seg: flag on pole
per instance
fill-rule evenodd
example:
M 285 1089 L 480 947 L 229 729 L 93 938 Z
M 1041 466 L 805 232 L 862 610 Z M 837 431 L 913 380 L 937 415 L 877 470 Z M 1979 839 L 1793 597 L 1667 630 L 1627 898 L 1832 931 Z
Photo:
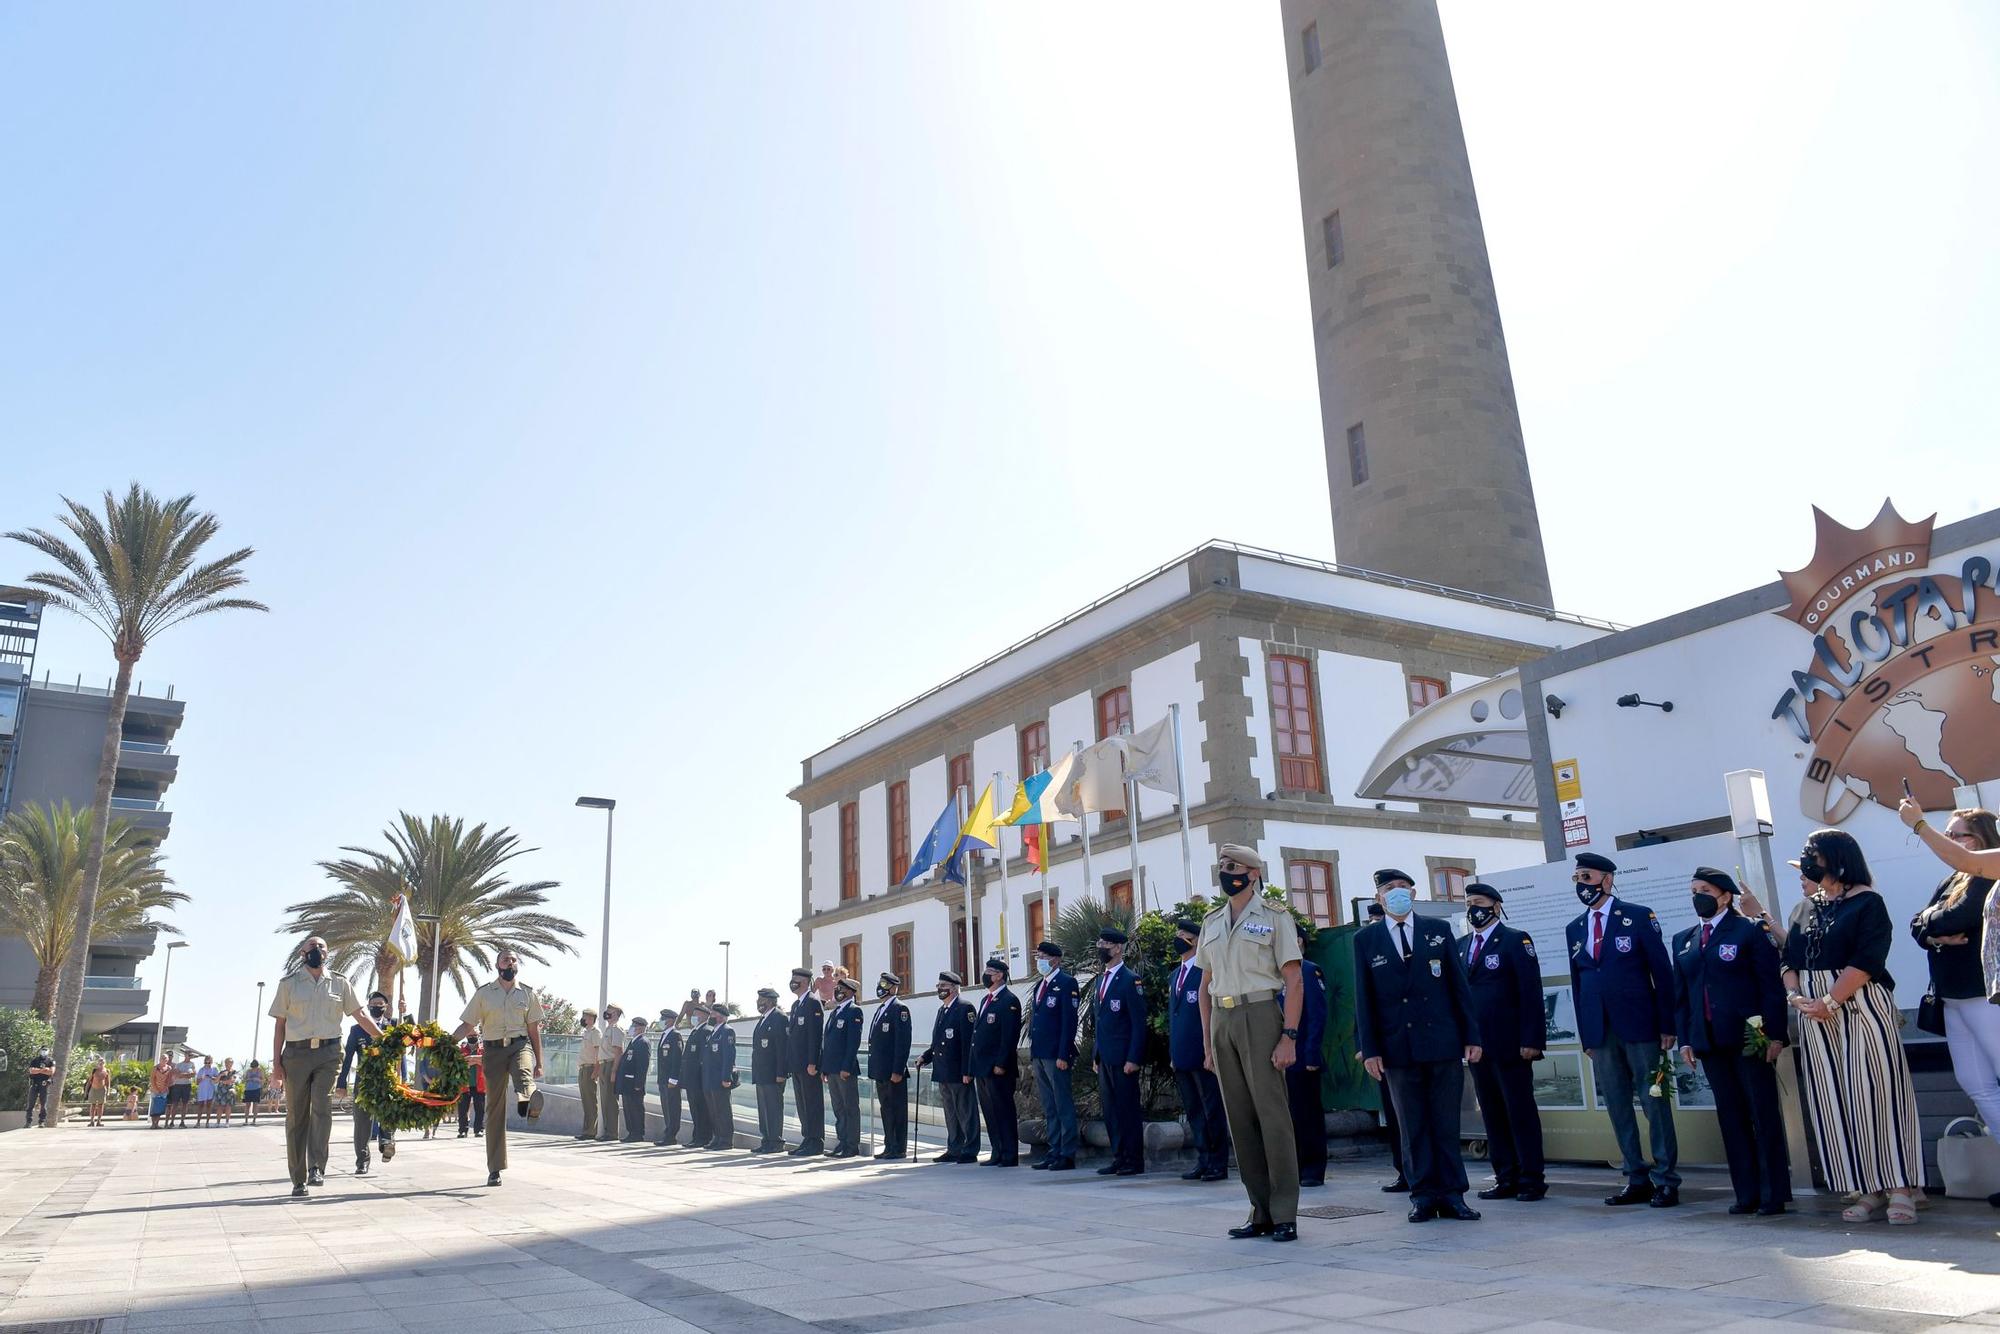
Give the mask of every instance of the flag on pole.
M 965 823 L 959 832 L 959 844 L 954 850 L 954 857 L 969 849 L 994 850 L 998 845 L 997 818 L 995 812 L 994 784 L 990 780 L 971 810 Z
M 1127 780 L 1165 793 L 1178 795 L 1176 776 L 1172 719 L 1170 715 L 1144 730 L 1125 738 L 1125 776 Z
M 901 883 L 902 887 L 913 885 L 934 868 L 942 867 L 942 879 L 961 884 L 965 883 L 962 860 L 956 854 L 960 828 L 955 797 L 948 800 L 913 858 L 908 872 Z
M 386 948 L 397 955 L 402 965 L 406 966 L 416 961 L 418 948 L 416 930 L 406 897 L 398 893 L 394 899 L 394 915 L 389 933 L 384 943 Z
M 1071 818 L 1079 818 L 1085 813 L 1122 810 L 1125 805 L 1123 756 L 1129 737 L 1121 735 L 1107 738 L 1075 754 L 1075 767 L 1080 770 L 1072 787 L 1061 801 L 1061 809 Z

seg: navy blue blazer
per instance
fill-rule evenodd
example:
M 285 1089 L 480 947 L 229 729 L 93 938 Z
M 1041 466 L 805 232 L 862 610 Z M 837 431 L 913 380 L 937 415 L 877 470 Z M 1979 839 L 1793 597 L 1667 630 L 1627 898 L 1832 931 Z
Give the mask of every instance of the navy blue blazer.
M 614 1090 L 620 1094 L 643 1093 L 650 1062 L 650 1044 L 644 1036 L 634 1036 L 629 1042 L 621 1057 L 614 1079 Z
M 904 1073 L 907 1068 L 912 1038 L 912 1017 L 908 1006 L 892 996 L 879 1004 L 871 1027 L 867 1065 L 868 1078 L 887 1081 L 892 1075 Z
M 730 1025 L 724 1024 L 717 1027 L 710 1036 L 703 1063 L 703 1088 L 726 1089 L 736 1086 L 736 1036 Z
M 1407 919 L 1412 950 L 1405 962 L 1386 918 L 1363 927 L 1354 938 L 1356 965 L 1356 1027 L 1363 1059 L 1378 1058 L 1392 1068 L 1463 1059 L 1463 1047 L 1482 1045 L 1466 974 L 1449 925 L 1438 919 L 1420 919 L 1414 916 Z
M 681 1035 L 673 1029 L 664 1029 L 657 1042 L 656 1079 L 657 1087 L 664 1092 L 672 1084 L 683 1081 L 683 1045 Z
M 1091 991 L 1097 1059 L 1102 1062 L 1143 1064 L 1146 1027 L 1146 1004 L 1132 969 L 1121 965 L 1106 986 L 1102 977 L 1094 981 Z
M 978 1078 L 1012 1078 L 1018 1076 L 1018 1049 L 1023 1017 L 1021 999 L 1004 985 L 998 992 L 982 994 L 976 1005 L 972 1056 L 973 1066 L 971 1073 Z M 1003 1075 L 995 1076 L 995 1068 L 1005 1070 Z
M 975 1014 L 970 1004 L 961 996 L 949 1005 L 940 1005 L 935 1017 L 931 1042 L 919 1061 L 932 1065 L 934 1077 L 937 1083 L 956 1084 L 973 1074 L 973 1031 Z
M 788 1030 L 789 1046 L 788 1068 L 795 1074 L 804 1074 L 808 1066 L 818 1067 L 823 1041 L 823 1008 L 820 1001 L 809 992 L 794 1001 L 789 1012 L 790 1025 Z
M 1604 1047 L 1609 1036 L 1625 1042 L 1656 1042 L 1662 1036 L 1671 1036 L 1675 1028 L 1673 967 L 1657 916 L 1647 907 L 1614 897 L 1606 915 L 1601 957 L 1592 959 L 1589 936 L 1591 913 L 1587 911 L 1566 925 L 1565 933 L 1580 1043 L 1587 1049 Z
M 860 1073 L 858 1056 L 864 1021 L 858 1006 L 850 1002 L 836 1007 L 825 1019 L 822 1047 L 817 1064 L 822 1076 L 834 1077 L 843 1073 L 857 1077 Z
M 1496 922 L 1476 963 L 1470 958 L 1475 935 L 1469 935 L 1458 943 L 1461 957 L 1467 969 L 1475 1015 L 1486 1046 L 1481 1061 L 1521 1062 L 1520 1049 L 1545 1050 L 1547 1028 L 1539 959 L 1529 934 Z
M 698 1027 L 690 1030 L 685 1043 L 683 1062 L 682 1086 L 693 1089 L 706 1088 L 705 1071 L 711 1036 L 705 1027 Z
M 1327 1023 L 1328 997 L 1323 970 L 1311 960 L 1301 959 L 1303 992 L 1299 1039 L 1295 1044 L 1298 1062 L 1310 1069 L 1321 1069 L 1325 1063 L 1324 1049 Z M 1282 1002 L 1285 990 L 1281 987 L 1280 996 Z
M 1168 999 L 1169 1025 L 1169 1051 L 1172 1068 L 1180 1072 L 1204 1068 L 1205 1045 L 1199 1008 L 1199 994 L 1204 973 L 1202 969 L 1189 962 L 1177 966 L 1169 978 L 1170 993 Z
M 1076 978 L 1058 966 L 1045 978 L 1040 979 L 1030 993 L 1032 1012 L 1029 1018 L 1030 1054 L 1033 1060 L 1060 1060 L 1073 1063 L 1076 1056 L 1076 1039 L 1080 991 Z
M 1700 1053 L 1741 1051 L 1747 1019 L 1761 1015 L 1765 1034 L 1775 1041 L 1787 1040 L 1787 1010 L 1778 951 L 1760 925 L 1733 911 L 1714 920 L 1707 949 L 1700 947 L 1701 925 L 1680 932 L 1673 940 L 1678 1044 Z
M 784 1083 L 789 1069 L 789 1022 L 787 1016 L 775 1009 L 759 1017 L 751 1038 L 751 1078 L 753 1085 Z

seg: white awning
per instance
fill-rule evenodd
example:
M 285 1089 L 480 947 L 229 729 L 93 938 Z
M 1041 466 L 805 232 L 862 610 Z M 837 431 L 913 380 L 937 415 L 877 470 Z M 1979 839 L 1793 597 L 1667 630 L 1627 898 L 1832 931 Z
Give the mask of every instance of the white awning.
M 1538 806 L 1518 670 L 1510 671 L 1471 688 L 1451 693 L 1413 715 L 1395 731 L 1371 763 L 1357 795 L 1363 799 L 1443 802 L 1506 810 L 1536 811 Z

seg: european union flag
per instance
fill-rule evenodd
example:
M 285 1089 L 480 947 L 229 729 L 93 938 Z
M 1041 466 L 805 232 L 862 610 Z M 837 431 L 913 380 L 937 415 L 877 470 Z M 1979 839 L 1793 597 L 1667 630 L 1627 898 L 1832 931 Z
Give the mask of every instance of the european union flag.
M 908 872 L 900 885 L 910 886 L 935 867 L 942 866 L 942 879 L 957 884 L 965 884 L 963 856 L 955 854 L 959 840 L 959 825 L 956 799 L 949 799 L 913 858 Z

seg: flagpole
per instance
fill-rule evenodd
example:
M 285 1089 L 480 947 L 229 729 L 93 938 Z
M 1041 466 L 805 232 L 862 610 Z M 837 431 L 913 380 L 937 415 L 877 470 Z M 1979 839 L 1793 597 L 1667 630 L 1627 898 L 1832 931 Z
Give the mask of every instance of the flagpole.
M 1011 897 L 1005 843 L 1005 827 L 996 824 L 994 838 L 1000 873 L 1000 901 L 998 919 L 998 946 L 1000 959 L 1012 961 L 1008 949 L 1008 912 Z M 1000 771 L 995 771 L 992 778 L 996 814 L 998 804 L 1002 775 Z
M 974 946 L 973 859 L 971 850 L 967 848 L 962 866 L 965 892 L 965 939 L 966 977 L 976 976 L 981 962 L 974 958 Z M 954 795 L 958 806 L 958 822 L 961 835 L 968 818 L 969 787 L 961 784 Z M 947 855 L 946 866 L 948 870 L 950 859 Z
M 1127 819 L 1130 842 L 1130 873 L 1139 914 L 1143 915 L 1146 910 L 1145 893 L 1139 866 L 1139 821 L 1137 783 L 1128 776 L 1125 781 L 1127 800 Z
M 1092 879 L 1090 834 L 1088 821 L 1090 812 L 1084 810 L 1079 812 L 1079 823 L 1081 832 L 1083 892 L 1086 897 L 1090 896 L 1095 886 Z M 1082 743 L 1078 740 L 1074 745 L 1079 774 L 1081 763 Z
M 1191 839 L 1185 785 L 1180 724 L 1180 704 L 1174 701 L 1170 706 L 1172 726 L 1177 800 L 1184 871 L 1184 901 L 1191 901 L 1194 896 L 1192 876 Z

